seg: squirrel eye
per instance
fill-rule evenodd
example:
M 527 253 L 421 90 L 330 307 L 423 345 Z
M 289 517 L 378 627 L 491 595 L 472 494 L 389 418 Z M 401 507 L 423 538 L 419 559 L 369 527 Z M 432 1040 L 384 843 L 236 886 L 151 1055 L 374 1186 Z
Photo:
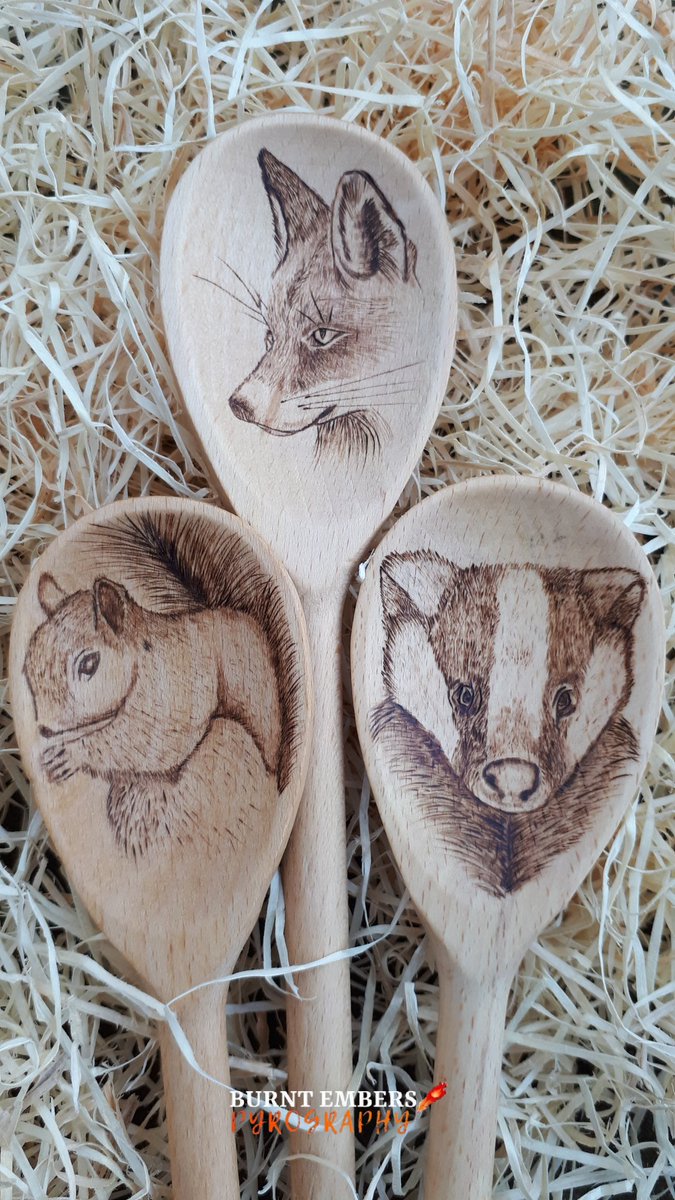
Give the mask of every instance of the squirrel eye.
M 343 331 L 338 330 L 327 327 L 318 327 L 312 331 L 310 338 L 311 342 L 316 346 L 324 348 L 330 345 L 337 340 L 345 336 Z
M 470 683 L 464 682 L 458 682 L 455 686 L 452 693 L 457 706 L 464 715 L 474 715 L 480 706 L 480 691 Z
M 94 651 L 92 652 L 86 652 L 80 656 L 77 665 L 77 673 L 78 679 L 85 680 L 89 680 L 97 671 L 100 661 L 100 654 Z
M 274 344 L 274 337 L 271 330 L 268 329 L 265 334 L 265 347 L 268 352 L 271 350 Z
M 554 706 L 556 720 L 561 720 L 571 715 L 576 709 L 576 700 L 573 690 L 568 685 L 564 685 L 558 689 L 555 697 Z

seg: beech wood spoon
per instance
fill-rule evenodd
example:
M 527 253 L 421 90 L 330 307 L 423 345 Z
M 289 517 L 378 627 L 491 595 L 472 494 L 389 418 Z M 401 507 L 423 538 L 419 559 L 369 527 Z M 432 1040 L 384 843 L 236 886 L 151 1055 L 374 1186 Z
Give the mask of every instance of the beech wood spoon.
M 311 715 L 311 690 L 305 629 L 299 601 L 288 576 L 261 539 L 238 519 L 206 504 L 186 500 L 146 499 L 113 504 L 80 520 L 52 543 L 33 568 L 18 600 L 10 647 L 10 685 L 19 747 L 49 832 L 71 880 L 97 924 L 125 956 L 146 987 L 164 1002 L 203 982 L 229 973 L 255 920 L 290 833 L 306 773 Z M 178 1200 L 237 1200 L 239 1185 L 229 1092 L 199 1075 L 183 1057 L 167 1025 L 161 1032 L 162 1063 L 167 1102 L 174 1197 Z M 194 991 L 175 1006 L 200 1066 L 219 1081 L 229 1083 L 224 985 Z
M 434 946 L 440 989 L 435 1079 L 447 1081 L 447 1097 L 433 1107 L 424 1186 L 424 1200 L 488 1200 L 491 1190 L 502 1040 L 510 983 L 526 948 L 567 903 L 610 838 L 635 791 L 655 732 L 663 675 L 663 613 L 655 579 L 638 544 L 619 519 L 579 493 L 547 482 L 503 477 L 454 486 L 414 507 L 387 535 L 372 557 L 357 605 L 352 640 L 352 670 L 356 717 L 369 776 L 392 848 Z
M 454 346 L 456 287 L 453 249 L 442 209 L 418 171 L 402 154 L 374 135 L 330 119 L 292 114 L 252 120 L 210 142 L 182 177 L 169 204 L 162 242 L 161 299 L 169 346 L 189 416 L 214 471 L 216 487 L 267 539 L 285 563 L 303 599 L 316 682 L 316 721 L 308 780 L 283 868 L 289 954 L 294 963 L 310 962 L 348 946 L 348 922 L 340 664 L 342 610 L 350 577 L 407 481 L 432 428 L 442 400 Z M 288 1003 L 289 1088 L 311 1091 L 318 1105 L 321 1090 L 347 1090 L 353 1070 L 348 963 L 343 960 L 303 975 L 298 985 L 305 1000 Z M 334 1138 L 295 1133 L 293 1151 L 321 1155 L 336 1171 L 317 1170 L 316 1162 L 293 1162 L 292 1191 L 297 1200 L 343 1198 L 353 1193 L 340 1173 L 354 1175 L 354 1140 L 344 1131 Z

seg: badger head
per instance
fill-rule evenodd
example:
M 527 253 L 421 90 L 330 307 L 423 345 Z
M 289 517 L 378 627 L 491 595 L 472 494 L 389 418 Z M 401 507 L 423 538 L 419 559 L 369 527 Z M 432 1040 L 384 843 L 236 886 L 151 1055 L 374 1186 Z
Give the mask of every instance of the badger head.
M 632 683 L 632 629 L 643 599 L 644 585 L 637 572 L 621 568 L 589 570 L 546 569 L 528 565 L 481 565 L 461 568 L 430 551 L 387 555 L 380 570 L 385 630 L 384 680 L 389 698 L 406 711 L 439 746 L 452 773 L 478 802 L 504 813 L 528 813 L 543 807 L 566 783 L 628 699 Z

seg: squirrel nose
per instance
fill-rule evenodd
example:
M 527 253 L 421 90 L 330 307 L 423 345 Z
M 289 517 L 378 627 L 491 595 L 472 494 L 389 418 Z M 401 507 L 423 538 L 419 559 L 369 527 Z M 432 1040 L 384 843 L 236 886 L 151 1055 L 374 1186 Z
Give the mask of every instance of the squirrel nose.
M 488 786 L 500 800 L 527 802 L 535 795 L 540 783 L 540 772 L 537 765 L 528 761 L 516 758 L 502 758 L 488 763 L 483 769 L 483 778 Z
M 54 732 L 50 727 L 41 724 L 39 727 L 39 732 L 41 736 L 45 737 L 49 737 L 53 736 Z
M 243 399 L 235 393 L 230 397 L 229 402 L 230 407 L 234 415 L 240 420 L 250 422 L 254 421 L 254 413 L 252 407 Z

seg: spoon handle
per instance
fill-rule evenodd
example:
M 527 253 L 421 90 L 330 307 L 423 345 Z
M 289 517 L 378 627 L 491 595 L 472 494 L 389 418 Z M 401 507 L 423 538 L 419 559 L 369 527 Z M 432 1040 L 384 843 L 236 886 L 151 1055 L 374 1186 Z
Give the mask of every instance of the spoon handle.
M 299 964 L 318 959 L 349 946 L 343 746 L 342 741 L 341 634 L 343 600 L 347 589 L 341 584 L 329 596 L 305 595 L 303 599 L 315 685 L 315 717 L 309 770 L 296 820 L 282 865 L 286 911 L 286 937 L 291 962 Z M 289 1000 L 287 1010 L 289 1088 L 313 1092 L 312 1108 L 321 1105 L 321 1091 L 347 1090 L 352 1072 L 351 1004 L 348 959 L 299 974 L 296 981 L 303 1001 Z M 304 1158 L 291 1161 L 292 1196 L 297 1200 L 345 1200 L 353 1194 L 338 1170 L 354 1176 L 354 1141 L 347 1128 L 339 1133 L 292 1134 L 290 1154 L 310 1154 L 326 1160 L 326 1168 Z M 342 1113 L 335 1124 L 339 1129 Z
M 161 1032 L 161 1059 L 167 1110 L 173 1200 L 238 1200 L 240 1193 L 235 1139 L 229 1090 L 199 1075 L 184 1057 L 169 1028 L 165 1026 Z M 177 1014 L 199 1065 L 221 1083 L 230 1084 L 225 1015 L 226 996 L 223 988 L 214 986 L 193 993 L 181 1001 Z
M 499 1086 L 506 1011 L 510 985 L 510 978 L 501 978 L 487 982 L 467 978 L 449 960 L 445 948 L 438 947 L 436 956 L 440 991 L 439 1015 L 434 1074 L 434 1083 L 446 1081 L 448 1094 L 431 1108 L 423 1195 L 425 1200 L 487 1200 L 491 1197 L 497 1122 Z

